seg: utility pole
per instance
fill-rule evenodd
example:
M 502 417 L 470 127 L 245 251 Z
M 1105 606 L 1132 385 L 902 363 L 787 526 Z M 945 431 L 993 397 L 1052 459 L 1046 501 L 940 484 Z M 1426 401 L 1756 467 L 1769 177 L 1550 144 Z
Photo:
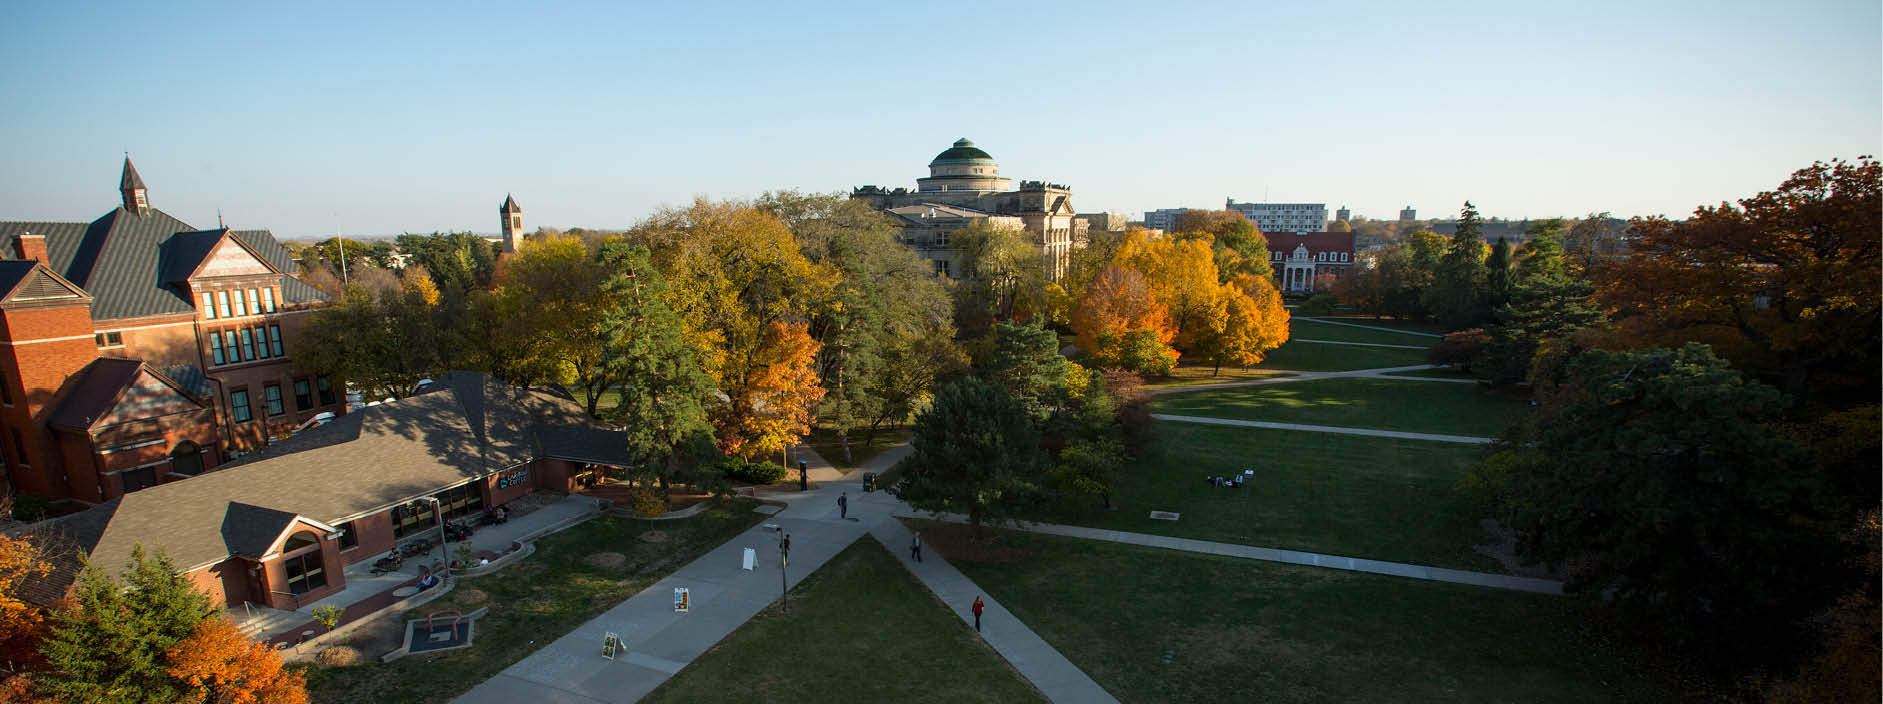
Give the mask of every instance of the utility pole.
M 781 578 L 781 587 L 782 613 L 789 613 L 789 607 L 786 571 L 788 564 L 789 537 L 782 526 L 778 529 L 780 534 Z

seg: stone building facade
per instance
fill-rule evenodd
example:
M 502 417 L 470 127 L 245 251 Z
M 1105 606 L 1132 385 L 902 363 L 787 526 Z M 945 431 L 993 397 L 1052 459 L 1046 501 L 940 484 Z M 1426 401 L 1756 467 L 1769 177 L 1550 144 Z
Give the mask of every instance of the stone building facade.
M 127 158 L 122 171 L 119 206 L 92 222 L 0 222 L 0 425 L 7 489 L 54 498 L 99 502 L 179 476 L 191 476 L 290 432 L 319 413 L 344 411 L 344 390 L 340 381 L 295 369 L 285 352 L 310 311 L 327 304 L 328 297 L 295 278 L 297 270 L 285 248 L 266 230 L 198 229 L 152 207 L 145 184 Z
M 913 222 L 896 210 L 914 207 L 916 215 L 934 207 L 948 223 L 949 231 L 966 226 L 978 218 L 1016 218 L 1040 250 L 1045 270 L 1055 279 L 1063 273 L 1072 249 L 1083 241 L 1087 221 L 1079 218 L 1070 201 L 1071 190 L 1064 185 L 1022 180 L 1016 190 L 1011 180 L 1000 176 L 996 161 L 965 137 L 936 156 L 929 165 L 930 176 L 918 179 L 916 190 L 864 186 L 854 189 L 851 197 L 865 201 L 901 220 L 905 226 L 904 242 L 936 242 L 932 227 Z M 953 268 L 952 276 L 959 276 L 959 250 L 934 244 L 921 249 L 923 255 L 936 263 L 937 272 Z M 989 221 L 997 226 L 1005 226 L 1010 220 Z

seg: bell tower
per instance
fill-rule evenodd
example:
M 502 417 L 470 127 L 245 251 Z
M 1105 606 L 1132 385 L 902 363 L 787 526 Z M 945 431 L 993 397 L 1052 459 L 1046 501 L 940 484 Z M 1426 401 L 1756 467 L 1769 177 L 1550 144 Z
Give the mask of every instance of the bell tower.
M 127 154 L 124 161 L 120 187 L 123 207 L 126 211 L 141 215 L 147 213 L 149 208 L 146 186 L 130 161 Z
M 506 200 L 500 208 L 501 228 L 503 243 L 502 254 L 514 254 L 516 250 L 516 240 L 522 237 L 522 225 L 521 210 L 512 196 L 507 195 Z

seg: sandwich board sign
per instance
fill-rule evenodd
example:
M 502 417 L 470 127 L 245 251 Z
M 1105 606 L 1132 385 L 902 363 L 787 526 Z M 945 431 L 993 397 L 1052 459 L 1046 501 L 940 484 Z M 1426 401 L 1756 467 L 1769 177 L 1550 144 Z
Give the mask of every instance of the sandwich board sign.
M 744 548 L 743 553 L 742 568 L 747 571 L 751 571 L 755 569 L 756 559 L 756 550 L 753 548 Z
M 689 589 L 684 587 L 674 588 L 674 609 L 676 613 L 687 613 L 689 606 Z
M 612 661 L 616 659 L 617 652 L 621 649 L 621 645 L 618 634 L 611 632 L 606 632 L 602 652 L 604 658 Z

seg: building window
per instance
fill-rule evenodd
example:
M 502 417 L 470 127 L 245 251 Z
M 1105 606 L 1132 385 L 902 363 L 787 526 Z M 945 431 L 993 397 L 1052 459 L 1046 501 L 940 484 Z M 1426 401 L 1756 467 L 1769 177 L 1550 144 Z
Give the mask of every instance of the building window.
M 475 483 L 469 483 L 435 494 L 443 511 L 446 520 L 455 520 L 481 511 L 482 507 L 481 493 Z
M 296 402 L 297 411 L 303 411 L 308 410 L 313 407 L 313 403 L 309 381 L 305 379 L 294 380 L 293 389 Z
M 227 291 L 217 291 L 218 308 L 220 317 L 231 317 L 231 312 L 229 296 Z
M 434 527 L 433 508 L 431 501 L 415 501 L 395 508 L 392 513 L 395 538 L 403 538 Z
M 236 332 L 232 330 L 227 330 L 222 332 L 225 344 L 227 363 L 235 363 L 241 361 L 240 358 Z
M 280 386 L 276 384 L 264 385 L 264 401 L 267 412 L 270 417 L 282 415 L 285 411 Z
M 351 521 L 339 526 L 340 537 L 338 541 L 341 549 L 346 550 L 352 549 L 358 547 L 358 540 L 355 528 L 355 522 Z
M 212 360 L 214 365 L 221 365 L 225 363 L 224 348 L 220 333 L 211 332 L 209 336 L 211 346 Z
M 245 328 L 240 330 L 242 357 L 244 361 L 247 361 L 255 359 L 252 330 Z
M 326 586 L 327 582 L 324 572 L 323 552 L 319 549 L 317 540 L 312 533 L 302 532 L 292 536 L 284 550 L 312 548 L 298 554 L 285 557 L 282 562 L 287 577 L 290 593 L 298 596 Z
M 206 319 L 213 319 L 217 318 L 213 294 L 210 292 L 202 292 L 201 297 L 202 302 L 201 309 Z
M 255 289 L 246 289 L 246 295 L 248 304 L 248 308 L 256 314 L 261 314 L 262 310 L 258 296 L 258 291 Z
M 254 333 L 257 343 L 257 358 L 265 359 L 270 356 L 264 328 L 255 328 Z
M 317 385 L 320 401 L 322 406 L 327 406 L 335 404 L 335 398 L 330 377 L 323 376 L 318 378 Z
M 268 329 L 269 331 L 269 343 L 272 349 L 273 355 L 277 357 L 283 356 L 284 352 L 283 347 L 280 329 L 279 325 L 270 325 Z
M 239 316 L 244 316 L 248 314 L 243 294 L 241 290 L 236 290 L 233 294 L 234 315 Z
M 274 313 L 276 310 L 275 300 L 272 288 L 262 288 L 261 292 L 263 311 L 267 313 Z
M 246 390 L 230 392 L 230 399 L 232 416 L 235 422 L 249 422 L 252 418 L 252 410 L 250 406 L 249 396 Z

